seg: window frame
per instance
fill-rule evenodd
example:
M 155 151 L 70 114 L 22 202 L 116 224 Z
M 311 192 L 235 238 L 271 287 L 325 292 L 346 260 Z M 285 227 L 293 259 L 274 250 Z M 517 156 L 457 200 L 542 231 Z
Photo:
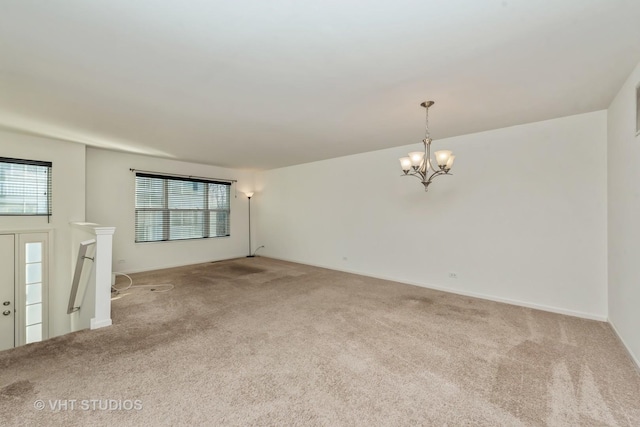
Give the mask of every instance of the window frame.
M 43 161 L 24 159 L 0 157 L 0 164 L 6 163 L 7 164 L 46 167 L 47 169 L 46 200 L 46 212 L 38 212 L 34 213 L 24 212 L 21 213 L 17 212 L 4 212 L 0 211 L 0 216 L 16 216 L 20 217 L 33 216 L 45 216 L 49 218 L 52 216 L 53 201 L 52 194 L 53 179 L 52 175 L 53 163 L 49 161 Z M 24 194 L 19 195 L 24 197 Z
M 134 226 L 134 239 L 135 243 L 152 243 L 207 239 L 223 237 L 230 237 L 231 221 L 231 182 L 191 177 L 184 177 L 173 175 L 167 175 L 154 173 L 139 172 L 135 171 L 135 191 L 134 195 L 135 199 L 134 204 L 135 209 Z M 203 192 L 203 208 L 171 208 L 169 205 L 170 200 L 169 181 L 178 181 L 205 184 L 205 189 Z M 186 237 L 172 238 L 171 234 L 172 224 L 172 213 L 188 213 L 190 212 L 201 212 L 203 216 L 202 219 L 203 235 L 195 237 Z M 138 178 L 149 178 L 162 180 L 162 207 L 138 207 Z M 162 238 L 150 240 L 138 240 L 139 236 L 138 229 L 138 214 L 145 212 L 152 212 L 161 213 L 162 219 L 161 226 Z M 210 209 L 209 204 L 209 194 L 211 185 L 222 185 L 226 187 L 228 206 L 226 209 Z M 227 218 L 226 221 L 226 234 L 220 235 L 211 235 L 211 216 L 217 213 L 225 213 Z

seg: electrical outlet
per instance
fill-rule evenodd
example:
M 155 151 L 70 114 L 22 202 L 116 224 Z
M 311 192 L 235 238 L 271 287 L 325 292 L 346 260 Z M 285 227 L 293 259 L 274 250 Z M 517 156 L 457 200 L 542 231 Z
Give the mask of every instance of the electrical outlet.
M 126 260 L 122 259 L 120 259 L 116 262 L 119 264 L 125 264 L 126 262 Z
M 452 279 L 457 279 L 457 273 L 453 272 L 449 272 L 449 278 Z

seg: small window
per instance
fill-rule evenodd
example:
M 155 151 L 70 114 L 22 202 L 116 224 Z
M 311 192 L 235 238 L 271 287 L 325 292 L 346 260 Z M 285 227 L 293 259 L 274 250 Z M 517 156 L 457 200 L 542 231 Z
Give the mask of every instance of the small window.
M 135 232 L 135 239 L 136 243 L 177 240 L 230 236 L 230 183 L 191 178 L 186 178 L 136 173 Z
M 51 196 L 52 180 L 51 176 L 52 162 L 47 162 L 0 157 L 0 215 L 50 216 L 52 212 Z

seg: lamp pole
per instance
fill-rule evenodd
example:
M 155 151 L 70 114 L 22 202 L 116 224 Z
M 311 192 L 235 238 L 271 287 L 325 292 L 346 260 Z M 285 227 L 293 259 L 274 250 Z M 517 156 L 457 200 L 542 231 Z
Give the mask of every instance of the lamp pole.
M 249 236 L 249 255 L 246 256 L 249 257 L 253 257 L 256 255 L 252 254 L 251 237 L 251 197 L 252 197 L 254 193 L 252 192 L 248 192 L 250 193 L 244 193 L 247 195 L 248 199 L 248 211 L 249 217 L 248 215 L 249 220 L 248 224 Z

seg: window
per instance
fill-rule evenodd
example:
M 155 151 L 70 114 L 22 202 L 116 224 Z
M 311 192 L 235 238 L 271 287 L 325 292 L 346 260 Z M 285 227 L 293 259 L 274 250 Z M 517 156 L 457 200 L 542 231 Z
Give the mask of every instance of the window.
M 5 158 L 0 158 L 0 215 L 37 215 L 48 216 L 52 215 L 51 196 L 51 175 L 52 163 L 39 161 Z
M 230 183 L 218 182 L 192 178 L 184 178 L 140 173 L 136 173 L 136 185 L 135 242 L 147 242 L 204 238 L 230 236 Z

